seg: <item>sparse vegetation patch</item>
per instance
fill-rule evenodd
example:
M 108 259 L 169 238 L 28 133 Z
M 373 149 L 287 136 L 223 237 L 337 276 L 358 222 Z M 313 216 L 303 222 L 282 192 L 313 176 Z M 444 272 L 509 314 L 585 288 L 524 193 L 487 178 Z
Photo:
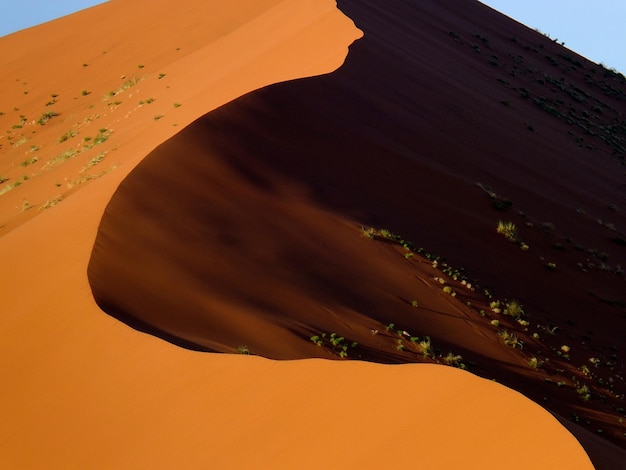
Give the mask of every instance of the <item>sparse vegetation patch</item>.
M 53 111 L 47 111 L 49 112 L 44 112 L 39 118 L 37 121 L 38 124 L 42 126 L 46 124 L 48 121 L 54 117 L 58 116 L 59 114 Z
M 76 136 L 77 135 L 75 131 L 73 130 L 69 130 L 58 139 L 58 143 L 62 143 Z

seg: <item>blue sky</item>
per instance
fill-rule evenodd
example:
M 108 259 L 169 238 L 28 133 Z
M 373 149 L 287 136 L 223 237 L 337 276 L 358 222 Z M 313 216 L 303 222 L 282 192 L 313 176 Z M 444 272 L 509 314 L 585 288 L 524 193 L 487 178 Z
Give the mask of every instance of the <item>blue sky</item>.
M 626 75 L 626 0 L 480 0 L 485 4 L 525 24 L 533 29 L 537 28 L 551 37 L 565 42 L 565 46 L 594 61 L 617 69 Z M 0 0 L 0 36 L 57 18 L 103 2 L 103 0 Z
M 95 5 L 106 2 L 103 0 L 0 0 L 0 36 L 4 36 L 13 32 L 52 20 Z
M 597 63 L 602 62 L 606 67 L 615 68 L 626 75 L 626 0 L 480 0 L 481 2 L 534 29 L 538 29 L 554 38 L 558 38 L 559 42 L 564 41 L 566 47 Z

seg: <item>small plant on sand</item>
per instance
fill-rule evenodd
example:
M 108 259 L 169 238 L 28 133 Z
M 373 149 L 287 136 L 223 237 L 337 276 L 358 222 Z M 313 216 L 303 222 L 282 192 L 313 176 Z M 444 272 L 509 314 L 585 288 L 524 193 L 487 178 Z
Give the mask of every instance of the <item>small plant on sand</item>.
M 15 181 L 14 183 L 5 185 L 4 187 L 0 189 L 0 195 L 4 194 L 16 188 L 22 184 L 20 181 Z
M 331 333 L 329 340 L 332 345 L 335 346 L 340 346 L 342 342 L 343 342 L 345 338 L 341 336 L 336 335 L 336 333 Z
M 571 359 L 570 358 L 570 356 L 568 352 L 564 352 L 564 351 L 562 348 L 561 350 L 557 350 L 556 353 L 558 356 L 563 358 L 567 360 Z M 569 349 L 568 350 L 569 352 Z
M 511 316 L 517 319 L 521 317 L 524 313 L 523 309 L 520 303 L 515 300 L 510 300 L 506 305 L 506 307 L 503 312 L 506 315 Z
M 78 153 L 75 149 L 71 148 L 55 157 L 51 160 L 48 161 L 44 167 L 44 169 L 55 166 L 68 160 L 74 157 Z
M 130 88 L 138 84 L 141 79 L 136 77 L 132 77 L 124 82 L 116 91 L 110 91 L 108 94 L 105 98 L 106 99 L 121 93 Z
M 516 320 L 522 327 L 526 328 L 525 332 L 530 324 L 530 322 L 526 320 L 520 319 L 522 318 L 517 318 Z
M 250 355 L 250 352 L 247 346 L 243 345 L 239 345 L 241 346 L 238 346 L 237 350 L 239 354 L 248 355 Z
M 369 238 L 374 238 L 376 234 L 376 230 L 372 227 L 369 227 L 361 226 L 361 233 L 365 236 Z
M 97 145 L 101 144 L 107 141 L 109 136 L 111 135 L 112 131 L 110 131 L 105 128 L 100 128 L 98 134 L 94 137 L 88 136 L 84 138 L 85 145 L 81 151 L 86 151 L 92 148 Z
M 97 155 L 91 159 L 89 161 L 84 169 L 88 169 L 100 163 L 104 160 L 106 153 L 102 152 Z
M 179 103 L 175 102 L 174 104 L 173 102 L 173 106 L 176 108 L 181 107 L 179 106 L 183 106 Z
M 29 158 L 23 161 L 19 164 L 19 166 L 24 167 L 31 165 L 37 162 L 40 159 L 37 157 L 29 157 Z
M 597 358 L 593 357 L 591 357 L 590 359 L 589 357 L 589 362 L 595 366 L 597 368 L 598 368 L 601 362 L 601 360 Z
M 499 219 L 497 227 L 497 233 L 502 235 L 509 241 L 514 242 L 518 241 L 517 229 L 514 223 L 509 221 L 505 222 Z
M 584 385 L 577 387 L 576 390 L 577 394 L 585 401 L 588 401 L 591 397 L 591 395 L 590 390 L 588 386 L 584 384 Z
M 540 368 L 543 364 L 543 361 L 540 360 L 535 357 L 533 357 L 528 361 L 528 365 L 532 368 L 536 370 Z
M 40 208 L 41 211 L 44 211 L 56 205 L 63 200 L 62 196 L 59 195 L 54 198 L 45 202 Z
M 94 145 L 98 145 L 105 142 L 107 140 L 111 133 L 111 131 L 109 131 L 105 128 L 101 128 L 100 130 L 99 128 L 98 134 L 95 138 L 94 141 Z
M 48 111 L 50 112 L 45 112 L 41 115 L 37 121 L 38 124 L 42 126 L 45 125 L 48 121 L 54 117 L 58 116 L 59 114 L 53 111 Z
M 516 334 L 510 332 L 505 329 L 498 332 L 498 336 L 503 338 L 505 344 L 514 348 L 517 347 L 523 350 L 523 341 L 519 340 Z
M 32 208 L 32 204 L 26 199 L 23 199 L 21 205 L 21 212 L 24 212 Z
M 160 114 L 156 115 L 153 118 L 154 121 L 157 121 L 164 117 L 164 115 Z
M 462 356 L 460 355 L 456 355 L 451 352 L 449 352 L 446 356 L 442 358 L 443 362 L 447 365 L 449 366 L 458 367 L 462 369 L 466 368 L 462 361 Z
M 344 337 L 340 336 L 335 333 L 331 333 L 327 338 L 327 333 L 323 333 L 321 336 L 317 335 L 310 336 L 310 340 L 315 344 L 320 347 L 324 346 L 326 341 L 330 342 L 329 348 L 335 352 L 342 358 L 348 357 L 348 348 L 354 348 L 359 344 L 356 342 L 348 343 Z
M 432 349 L 431 340 L 429 336 L 426 336 L 423 340 L 418 343 L 418 345 L 423 356 L 427 357 L 431 357 L 433 354 Z
M 76 132 L 72 130 L 69 130 L 58 139 L 58 142 L 61 143 L 65 142 L 65 141 L 76 136 Z
M 323 346 L 326 335 L 324 332 L 321 336 L 315 335 L 311 336 L 310 339 L 313 343 L 320 347 Z

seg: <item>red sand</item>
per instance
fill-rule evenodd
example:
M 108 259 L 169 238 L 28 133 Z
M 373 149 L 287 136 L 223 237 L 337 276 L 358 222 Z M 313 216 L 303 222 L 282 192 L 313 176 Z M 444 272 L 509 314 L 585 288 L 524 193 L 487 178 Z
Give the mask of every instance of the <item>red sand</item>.
M 347 1 L 338 5 L 366 35 L 352 46 L 346 63 L 332 74 L 273 86 L 245 96 L 200 119 L 168 141 L 175 132 L 209 110 L 265 84 L 330 72 L 343 62 L 348 44 L 362 35 L 330 2 L 244 2 L 218 8 L 191 1 L 188 8 L 171 9 L 169 3 L 119 0 L 1 39 L 0 103 L 10 103 L 0 121 L 8 131 L 0 142 L 0 176 L 29 179 L 0 197 L 0 253 L 7 267 L 0 325 L 6 382 L 0 400 L 5 406 L 0 434 L 0 462 L 9 468 L 114 467 L 316 468 L 323 464 L 377 467 L 418 462 L 435 467 L 526 468 L 593 468 L 579 444 L 547 411 L 509 389 L 453 368 L 430 365 L 395 366 L 318 360 L 287 362 L 191 352 L 132 329 L 98 310 L 85 274 L 101 215 L 108 201 L 89 267 L 93 293 L 110 314 L 171 340 L 215 351 L 235 352 L 240 345 L 272 358 L 338 357 L 332 348 L 313 345 L 308 336 L 334 331 L 360 343 L 349 355 L 387 363 L 425 360 L 407 339 L 403 352 L 395 348 L 398 338 L 384 328 L 390 321 L 418 336 L 431 335 L 434 347 L 463 355 L 470 371 L 511 384 L 550 409 L 568 414 L 574 408 L 612 439 L 619 437 L 615 399 L 595 387 L 592 401 L 581 401 L 570 382 L 562 389 L 542 381 L 573 373 L 589 353 L 610 360 L 603 348 L 615 343 L 621 369 L 620 309 L 578 294 L 581 285 L 611 299 L 620 295 L 619 275 L 593 271 L 590 276 L 566 265 L 581 255 L 547 249 L 555 235 L 524 227 L 522 235 L 532 249 L 525 253 L 493 233 L 498 216 L 524 223 L 514 211 L 523 207 L 528 218 L 570 228 L 576 240 L 610 251 L 611 265 L 623 257 L 619 247 L 597 238 L 603 227 L 588 218 L 608 215 L 618 229 L 623 213 L 605 208 L 610 200 L 619 205 L 618 165 L 605 147 L 583 153 L 564 131 L 556 147 L 549 147 L 563 124 L 495 83 L 500 72 L 447 31 L 453 28 L 468 41 L 478 29 L 498 51 L 543 42 L 547 50 L 563 49 L 475 3 L 463 10 L 433 1 L 405 11 L 398 1 L 381 10 Z M 432 276 L 447 277 L 417 256 L 406 261 L 401 247 L 361 236 L 359 223 L 391 229 L 461 265 L 504 298 L 520 298 L 534 322 L 557 324 L 561 331 L 553 340 L 541 329 L 542 343 L 534 341 L 512 320 L 497 318 L 527 342 L 523 351 L 505 346 L 495 332 L 484 296 L 448 279 L 458 297 L 446 295 Z M 599 468 L 613 468 L 624 451 L 568 423 Z M 515 208 L 506 215 L 492 211 L 476 180 L 513 199 Z M 45 164 L 67 148 L 84 149 L 103 127 L 109 140 L 56 165 Z M 578 223 L 551 209 L 574 201 L 588 208 Z M 536 173 L 537 164 L 562 168 L 566 156 L 571 179 Z M 526 363 L 536 348 L 552 360 L 535 372 Z M 517 109 L 519 123 L 532 118 L 534 131 L 530 139 L 507 116 Z M 563 341 L 572 346 L 571 364 L 549 349 Z M 593 350 L 584 353 L 580 335 L 593 326 Z M 48 108 L 61 113 L 42 126 L 33 122 Z M 545 252 L 558 262 L 558 272 L 541 269 Z M 36 208 L 59 193 L 64 199 L 44 212 Z M 117 189 L 120 182 L 150 150 L 163 141 Z M 50 54 L 41 37 L 67 54 Z M 26 167 L 18 165 L 32 154 L 41 158 Z M 71 127 L 78 136 L 56 143 Z M 28 117 L 22 128 L 12 128 L 22 114 Z M 86 167 L 103 150 L 105 161 Z M 490 252 L 506 263 L 485 262 Z M 583 315 L 590 307 L 597 314 L 590 320 Z M 20 212 L 24 199 L 35 207 Z M 550 309 L 558 303 L 569 316 Z M 509 45 L 513 31 L 521 45 Z M 593 157 L 593 172 L 582 164 Z M 532 151 L 538 160 L 520 159 Z

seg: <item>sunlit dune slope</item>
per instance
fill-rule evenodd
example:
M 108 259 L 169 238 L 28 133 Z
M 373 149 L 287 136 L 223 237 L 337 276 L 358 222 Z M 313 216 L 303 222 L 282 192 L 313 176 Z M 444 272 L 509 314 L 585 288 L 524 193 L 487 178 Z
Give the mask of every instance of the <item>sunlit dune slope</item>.
M 626 87 L 622 77 L 588 62 L 542 36 L 478 4 L 439 2 L 377 4 L 345 1 L 339 5 L 366 34 L 352 46 L 344 65 L 332 74 L 274 85 L 248 94 L 204 116 L 154 151 L 122 184 L 104 213 L 89 270 L 94 296 L 105 311 L 135 327 L 187 347 L 209 351 L 250 352 L 272 358 L 347 357 L 385 362 L 432 361 L 466 366 L 475 373 L 503 381 L 570 419 L 623 443 L 623 330 L 625 322 L 623 222 L 623 148 Z M 499 218 L 519 227 L 513 242 L 495 232 Z M 448 258 L 433 265 L 431 255 L 401 246 L 407 241 Z M 362 225 L 400 234 L 402 242 L 381 232 L 362 230 Z M 508 306 L 513 298 L 522 304 L 523 313 Z
M 35 401 L 15 419 L 11 410 L 3 416 L 12 423 L 12 433 L 5 438 L 0 460 L 6 468 L 170 468 L 178 465 L 186 468 L 315 469 L 326 463 L 351 468 L 375 468 L 415 464 L 445 469 L 463 466 L 497 469 L 506 461 L 509 468 L 551 469 L 564 464 L 570 469 L 593 469 L 579 443 L 540 407 L 503 386 L 454 369 L 425 365 L 395 366 L 317 360 L 278 362 L 252 357 L 228 356 L 216 357 L 175 348 L 148 337 L 137 339 L 102 323 L 107 336 L 87 333 L 83 337 L 91 343 L 58 348 L 58 356 L 69 363 L 49 375 L 40 373 L 39 377 L 53 382 L 72 399 L 59 396 L 47 385 L 48 399 Z M 543 434 L 530 452 L 526 443 L 529 425 Z M 77 352 L 92 358 L 83 365 L 71 356 Z M 94 356 L 91 348 L 99 348 L 103 353 Z M 108 342 L 118 337 L 112 348 Z
M 187 2 L 172 9 L 172 1 L 157 0 L 147 9 L 143 0 L 113 0 L 74 15 L 2 38 L 0 67 L 0 236 L 4 234 L 105 175 L 115 171 L 120 179 L 151 149 L 202 114 L 246 92 L 265 85 L 297 77 L 326 73 L 338 67 L 344 60 L 348 45 L 362 34 L 347 17 L 339 12 L 332 1 L 313 2 L 268 0 L 240 1 L 237 8 L 218 2 Z
M 331 73 L 343 63 L 349 44 L 362 36 L 361 30 L 378 16 L 414 15 L 391 4 L 372 12 L 366 5 L 340 3 L 345 16 L 332 1 L 287 0 L 230 2 L 114 0 L 89 10 L 0 39 L 0 256 L 3 262 L 0 353 L 4 386 L 0 388 L 0 468 L 257 468 L 382 467 L 420 463 L 439 468 L 556 468 L 592 469 L 586 450 L 597 468 L 614 468 L 624 451 L 564 418 L 585 449 L 546 411 L 519 393 L 461 370 L 434 365 L 384 365 L 353 361 L 282 361 L 190 351 L 135 330 L 103 312 L 95 303 L 86 272 L 93 248 L 93 291 L 106 309 L 136 327 L 194 348 L 207 339 L 204 321 L 221 310 L 236 316 L 237 325 L 223 323 L 207 349 L 271 354 L 271 339 L 284 342 L 279 357 L 339 357 L 345 342 L 337 336 L 345 327 L 362 342 L 348 350 L 349 358 L 360 356 L 383 362 L 402 362 L 408 358 L 442 363 L 449 349 L 451 365 L 465 363 L 470 371 L 506 380 L 512 370 L 513 385 L 522 384 L 529 354 L 505 346 L 490 323 L 493 317 L 481 292 L 450 278 L 417 253 L 412 256 L 385 232 L 360 233 L 361 222 L 378 226 L 391 221 L 336 204 L 336 195 L 324 196 L 317 185 L 288 169 L 265 157 L 263 147 L 250 150 L 251 159 L 241 159 L 244 148 L 224 137 L 216 140 L 206 131 L 219 121 L 264 132 L 248 115 L 252 101 L 263 115 L 277 90 L 250 95 L 183 130 L 188 140 L 167 140 L 207 112 L 261 86 L 296 78 Z M 165 142 L 153 155 L 176 153 L 173 144 L 197 157 L 223 179 L 211 188 L 187 173 L 194 161 L 167 162 L 173 180 L 148 163 L 138 169 L 139 186 L 166 196 L 161 209 L 150 205 L 137 221 L 146 236 L 145 247 L 172 240 L 162 251 L 165 262 L 180 252 L 178 236 L 163 228 L 169 223 L 187 224 L 198 213 L 187 202 L 187 188 L 197 192 L 199 205 L 221 192 L 220 211 L 205 213 L 224 223 L 224 231 L 207 233 L 228 257 L 214 257 L 223 275 L 212 275 L 222 289 L 189 280 L 189 259 L 182 258 L 158 272 L 162 280 L 134 265 L 146 253 L 141 246 L 120 264 L 120 243 L 126 243 L 122 228 L 136 207 L 136 189 L 120 183 L 151 150 Z M 112 271 L 121 278 L 132 270 L 151 286 L 188 296 L 191 304 L 207 300 L 200 292 L 210 287 L 216 295 L 199 317 L 201 338 L 186 338 L 187 331 L 158 330 L 150 320 L 166 317 L 161 309 L 140 321 L 119 308 L 118 301 L 146 305 L 130 282 L 109 303 Z M 286 134 L 279 130 L 297 158 L 308 137 Z M 432 334 L 432 356 L 398 329 L 412 327 L 425 345 Z M 438 4 L 426 3 L 420 17 L 442 22 Z M 319 95 L 323 121 L 338 113 L 325 96 Z M 396 307 L 402 321 L 389 330 L 380 322 L 396 320 L 387 307 Z M 359 74 L 349 88 L 364 91 L 370 78 Z M 501 318 L 502 324 L 531 341 L 514 320 Z M 341 162 L 332 152 L 318 162 L 326 169 Z M 457 295 L 443 295 L 433 276 L 440 277 Z M 190 229 L 190 241 L 208 227 L 204 219 Z M 275 124 L 285 123 L 284 106 L 279 99 Z M 315 346 L 306 335 L 316 331 L 323 337 L 322 346 Z M 263 341 L 244 343 L 255 327 Z M 479 317 L 469 303 L 485 307 L 488 317 Z M 127 196 L 130 204 L 121 212 L 112 209 Z M 229 207 L 250 213 L 237 221 Z M 568 399 L 579 400 L 571 383 L 567 384 Z M 346 281 L 354 275 L 370 292 Z M 197 143 L 210 142 L 211 152 L 200 152 Z M 386 31 L 390 40 L 404 29 Z M 103 219 L 101 214 L 119 187 Z M 317 123 L 311 131 L 328 132 Z M 547 352 L 551 343 L 536 343 Z M 372 269 L 380 275 L 374 286 Z M 179 280 L 166 276 L 184 272 Z M 287 87 L 310 83 L 308 78 Z

